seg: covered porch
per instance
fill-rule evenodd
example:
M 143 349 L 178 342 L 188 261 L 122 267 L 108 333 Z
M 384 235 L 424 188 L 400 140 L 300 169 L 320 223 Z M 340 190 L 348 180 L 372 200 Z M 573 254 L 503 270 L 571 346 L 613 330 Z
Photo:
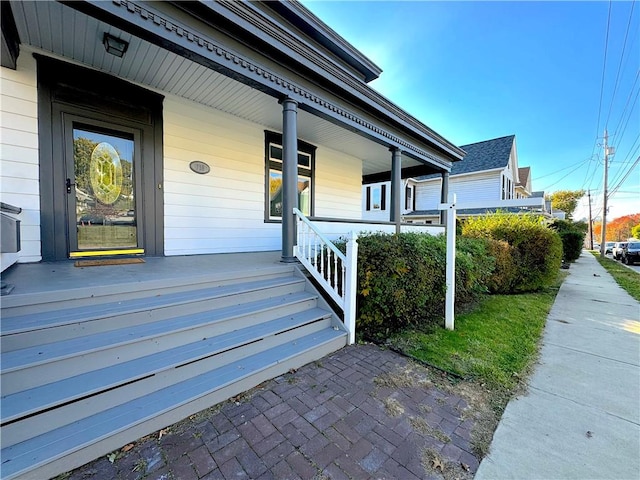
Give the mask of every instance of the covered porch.
M 20 207 L 21 249 L 2 279 L 15 287 L 2 301 L 2 478 L 45 478 L 61 473 L 282 373 L 319 358 L 348 344 L 353 333 L 296 263 L 294 255 L 299 234 L 294 211 L 297 207 L 328 240 L 366 230 L 394 232 L 417 227 L 401 224 L 402 177 L 431 173 L 445 174 L 464 153 L 366 85 L 381 70 L 296 2 L 88 2 L 2 2 L 2 61 L 2 202 Z M 394 208 L 388 222 L 361 222 L 362 183 L 389 177 Z M 141 259 L 143 263 L 76 268 L 75 260 L 95 257 Z M 77 168 L 91 162 L 96 149 L 104 152 L 99 180 Z M 121 244 L 96 244 L 95 238 L 113 226 Z M 326 247 L 307 249 L 313 259 Z M 97 148 L 114 138 L 112 148 Z

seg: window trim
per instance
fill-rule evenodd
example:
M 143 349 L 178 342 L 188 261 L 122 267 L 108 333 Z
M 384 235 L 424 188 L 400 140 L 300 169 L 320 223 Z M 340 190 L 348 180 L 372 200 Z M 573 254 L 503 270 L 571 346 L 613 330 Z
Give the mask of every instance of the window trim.
M 277 217 L 271 216 L 270 180 L 272 170 L 278 171 L 282 174 L 282 160 L 272 160 L 271 155 L 271 145 L 283 148 L 282 141 L 282 134 L 275 132 L 265 130 L 264 151 L 265 178 L 264 183 L 265 192 L 264 199 L 264 219 L 265 223 L 282 223 L 282 217 Z M 315 210 L 315 164 L 317 147 L 308 143 L 298 139 L 298 155 L 302 154 L 309 155 L 310 167 L 302 166 L 298 162 L 298 176 L 302 176 L 310 178 L 310 216 L 314 216 Z
M 370 185 L 366 187 L 366 206 L 365 204 L 366 211 L 386 211 L 386 184 L 385 183 L 377 185 Z M 373 189 L 380 189 L 380 208 L 374 208 L 372 204 L 373 194 Z

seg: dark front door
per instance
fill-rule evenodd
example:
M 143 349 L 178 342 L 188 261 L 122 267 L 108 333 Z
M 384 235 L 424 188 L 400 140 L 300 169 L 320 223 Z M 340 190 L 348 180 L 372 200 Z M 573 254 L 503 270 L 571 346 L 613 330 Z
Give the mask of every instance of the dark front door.
M 162 96 L 109 75 L 37 55 L 38 65 L 41 219 L 42 258 L 47 261 L 83 257 L 121 255 L 163 255 L 164 223 L 162 128 Z
M 67 176 L 65 183 L 67 197 L 69 256 L 73 258 L 78 257 L 144 253 L 143 231 L 138 229 L 140 195 L 137 179 L 140 171 L 140 144 L 141 132 L 135 129 L 102 123 L 76 121 L 69 119 L 65 132 L 66 166 Z

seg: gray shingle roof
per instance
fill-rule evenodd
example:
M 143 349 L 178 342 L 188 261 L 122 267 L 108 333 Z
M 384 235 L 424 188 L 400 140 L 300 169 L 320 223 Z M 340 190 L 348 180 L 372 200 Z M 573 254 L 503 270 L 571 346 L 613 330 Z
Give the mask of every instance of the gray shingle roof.
M 467 154 L 461 161 L 453 163 L 450 175 L 458 175 L 462 174 L 502 168 L 507 166 L 515 137 L 515 135 L 507 136 L 466 145 L 461 147 Z M 420 176 L 416 179 L 422 180 L 441 176 L 438 174 Z

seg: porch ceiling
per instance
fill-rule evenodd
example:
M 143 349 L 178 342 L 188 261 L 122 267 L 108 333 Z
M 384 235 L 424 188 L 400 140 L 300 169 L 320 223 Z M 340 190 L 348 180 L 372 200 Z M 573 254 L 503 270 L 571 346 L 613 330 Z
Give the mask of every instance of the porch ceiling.
M 226 112 L 276 131 L 282 131 L 282 110 L 276 99 L 262 92 L 139 38 L 62 4 L 56 2 L 24 1 L 11 0 L 11 5 L 22 45 L 28 45 L 32 47 L 160 91 L 166 92 Z M 298 134 L 300 138 L 312 144 L 329 146 L 334 149 L 363 160 L 362 176 L 390 171 L 391 155 L 386 148 L 357 134 L 300 109 L 298 115 Z M 101 43 L 105 32 L 129 42 L 128 50 L 122 59 L 107 53 Z M 403 155 L 402 168 L 425 165 Z

